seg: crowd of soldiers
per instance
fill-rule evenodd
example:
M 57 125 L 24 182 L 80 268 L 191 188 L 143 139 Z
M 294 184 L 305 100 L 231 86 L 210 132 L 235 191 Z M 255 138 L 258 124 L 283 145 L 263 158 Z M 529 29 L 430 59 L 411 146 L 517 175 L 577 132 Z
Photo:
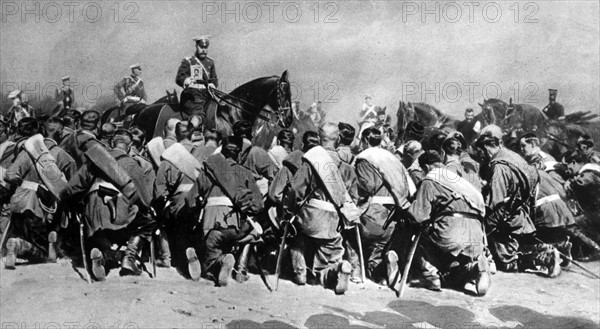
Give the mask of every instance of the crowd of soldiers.
M 447 286 L 480 296 L 487 294 L 496 269 L 509 272 L 535 271 L 555 278 L 572 260 L 573 246 L 579 260 L 600 259 L 599 232 L 600 159 L 589 136 L 579 138 L 577 149 L 567 153 L 560 162 L 540 150 L 540 140 L 533 133 L 522 135 L 520 155 L 504 146 L 502 130 L 496 126 L 476 127 L 467 121 L 469 137 L 458 131 L 436 133 L 424 141 L 424 128 L 419 122 L 409 122 L 398 146 L 394 144 L 384 110 L 374 111 L 368 100 L 364 116 L 379 117 L 378 123 L 357 131 L 348 123 L 321 122 L 317 131 L 309 131 L 300 136 L 285 128 L 279 132 L 269 150 L 253 145 L 253 123 L 244 120 L 233 123 L 231 136 L 222 136 L 216 129 L 204 129 L 205 116 L 192 115 L 188 120 L 171 119 L 166 122 L 162 137 L 152 138 L 136 125 L 125 130 L 110 122 L 100 124 L 100 113 L 91 110 L 78 114 L 73 110 L 68 117 L 37 120 L 31 109 L 23 104 L 18 92 L 9 95 L 15 102 L 6 120 L 0 120 L 0 186 L 2 242 L 6 268 L 14 269 L 21 258 L 31 263 L 53 262 L 62 257 L 77 258 L 78 253 L 95 280 L 104 281 L 110 269 L 119 269 L 120 275 L 142 275 L 149 247 L 155 266 L 177 269 L 183 277 L 195 281 L 204 278 L 226 287 L 233 276 L 239 282 L 247 281 L 250 268 L 264 275 L 274 271 L 299 285 L 319 284 L 342 295 L 352 282 L 363 282 L 366 278 L 396 290 L 413 257 L 412 283 L 435 291 Z M 208 89 L 218 84 L 212 60 L 206 56 L 207 38 L 197 38 L 197 53 L 183 60 L 175 81 L 185 88 L 180 101 L 184 107 L 199 109 L 205 106 Z M 114 87 L 125 113 L 135 115 L 134 105 L 145 103 L 140 65 L 133 65 L 131 74 Z M 72 97 L 67 78 L 60 94 Z M 302 137 L 302 148 L 294 151 L 294 139 Z
M 406 263 L 413 236 L 420 235 L 413 271 L 416 284 L 437 291 L 443 286 L 457 287 L 481 296 L 488 291 L 495 268 L 509 272 L 534 270 L 555 278 L 570 261 L 573 242 L 594 259 L 600 255 L 600 247 L 581 230 L 568 200 L 577 200 L 587 218 L 597 222 L 600 169 L 591 139 L 582 136 L 577 150 L 564 156 L 564 167 L 539 149 L 539 139 L 530 133 L 521 138 L 522 156 L 503 147 L 501 130 L 495 126 L 486 126 L 472 146 L 467 145 L 459 132 L 432 135 L 429 149 L 422 150 L 422 126 L 411 121 L 399 149 L 382 148 L 382 132 L 373 126 L 362 131 L 359 145 L 353 145 L 355 130 L 350 124 L 325 122 L 317 131 L 303 134 L 301 151 L 292 149 L 296 136 L 290 131 L 282 129 L 270 151 L 252 144 L 252 123 L 245 121 L 235 122 L 232 136 L 221 136 L 216 130 L 204 130 L 198 116 L 185 121 L 170 119 L 164 127 L 164 137 L 147 140 L 141 128 L 117 129 L 111 122 L 99 126 L 99 112 L 87 111 L 69 127 L 60 118 L 51 118 L 41 124 L 31 116 L 20 119 L 14 136 L 9 136 L 7 122 L 0 122 L 2 214 L 5 236 L 5 268 L 14 268 L 19 258 L 36 264 L 68 256 L 67 248 L 84 238 L 94 280 L 104 280 L 109 269 L 120 268 L 120 275 L 140 275 L 143 271 L 142 251 L 154 240 L 158 266 L 175 267 L 190 280 L 209 279 L 224 287 L 233 275 L 240 283 L 248 279 L 249 245 L 258 259 L 269 259 L 270 250 L 256 245 L 278 245 L 286 237 L 283 262 L 291 265 L 286 274 L 297 285 L 320 284 L 340 294 L 348 289 L 349 282 L 361 282 L 363 274 L 375 282 L 396 288 L 402 267 Z M 80 238 L 72 226 L 83 221 L 86 230 Z

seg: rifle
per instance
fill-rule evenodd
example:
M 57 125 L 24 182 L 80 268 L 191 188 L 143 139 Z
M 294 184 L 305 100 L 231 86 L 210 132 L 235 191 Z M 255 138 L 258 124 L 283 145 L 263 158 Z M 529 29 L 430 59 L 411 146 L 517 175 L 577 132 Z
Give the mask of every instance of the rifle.
M 80 235 L 80 245 L 82 253 L 82 257 L 84 265 L 84 268 L 86 272 L 86 278 L 89 284 L 91 284 L 92 283 L 90 274 L 89 265 L 87 259 L 87 257 L 85 245 L 85 223 L 81 221 L 81 218 L 79 214 L 75 214 L 76 221 L 79 223 L 80 229 L 79 231 Z
M 364 257 L 362 243 L 361 239 L 360 228 L 358 224 L 357 223 L 354 227 L 356 236 L 357 244 L 358 244 L 359 258 L 361 273 L 361 279 L 362 283 L 366 283 L 366 277 L 364 261 Z
M 397 297 L 402 298 L 405 288 L 412 263 L 418 244 L 420 238 L 422 233 L 421 229 L 417 234 L 413 236 L 413 243 L 410 250 L 404 269 L 402 273 L 402 277 L 400 282 L 400 286 L 397 292 Z M 395 287 L 398 281 L 398 277 L 399 273 L 394 281 L 393 287 Z

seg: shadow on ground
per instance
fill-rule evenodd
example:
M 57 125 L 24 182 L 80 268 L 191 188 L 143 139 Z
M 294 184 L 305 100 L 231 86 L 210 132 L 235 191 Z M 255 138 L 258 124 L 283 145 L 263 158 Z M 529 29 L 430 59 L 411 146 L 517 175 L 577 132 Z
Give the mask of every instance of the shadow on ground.
M 363 315 L 358 313 L 348 312 L 342 309 L 325 307 L 331 312 L 311 315 L 304 324 L 304 327 L 315 329 L 332 328 L 451 328 L 525 328 L 529 329 L 542 328 L 598 328 L 598 324 L 590 320 L 572 317 L 553 316 L 541 313 L 522 306 L 500 306 L 489 309 L 490 314 L 498 319 L 501 323 L 475 323 L 475 314 L 468 310 L 455 306 L 437 306 L 421 301 L 395 301 L 388 304 L 390 311 L 382 311 L 368 312 Z M 228 323 L 226 327 L 230 329 L 253 328 L 299 328 L 297 324 L 278 321 L 270 321 L 259 323 L 249 320 L 238 320 Z

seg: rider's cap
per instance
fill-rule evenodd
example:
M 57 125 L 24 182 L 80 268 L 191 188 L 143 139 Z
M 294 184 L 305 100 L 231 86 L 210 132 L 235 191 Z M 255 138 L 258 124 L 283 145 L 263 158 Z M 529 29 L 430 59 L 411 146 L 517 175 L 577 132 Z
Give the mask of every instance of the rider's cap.
M 18 134 L 22 137 L 29 137 L 34 135 L 38 130 L 38 123 L 36 119 L 31 117 L 26 117 L 18 121 L 17 126 L 17 130 Z
M 17 89 L 18 90 L 15 90 L 10 93 L 9 92 L 8 98 L 10 99 L 14 99 L 18 97 L 21 93 L 21 91 Z
M 130 66 L 130 68 L 131 70 L 136 69 L 141 69 L 141 67 L 139 63 L 137 63 L 135 64 Z
M 63 81 L 69 81 L 70 80 L 70 76 L 66 76 L 61 79 Z
M 208 47 L 209 45 L 209 43 L 210 35 L 202 35 L 194 38 L 193 39 L 196 43 L 198 45 L 202 47 Z

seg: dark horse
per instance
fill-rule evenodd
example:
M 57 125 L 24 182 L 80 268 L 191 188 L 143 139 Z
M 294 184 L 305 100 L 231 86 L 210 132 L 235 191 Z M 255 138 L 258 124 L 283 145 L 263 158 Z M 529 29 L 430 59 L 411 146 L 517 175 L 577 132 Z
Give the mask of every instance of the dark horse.
M 543 131 L 547 122 L 546 118 L 538 108 L 527 104 L 513 104 L 511 98 L 510 104 L 498 99 L 484 99 L 483 104 L 479 103 L 480 107 L 482 108 L 482 112 L 477 115 L 475 119 L 484 123 L 484 126 L 490 124 L 495 124 L 502 128 L 505 134 L 516 134 L 520 135 L 529 132 Z
M 225 136 L 232 135 L 232 125 L 239 120 L 245 120 L 253 123 L 255 144 L 267 148 L 271 145 L 273 137 L 282 129 L 291 127 L 293 120 L 293 114 L 291 108 L 291 94 L 287 70 L 280 77 L 276 76 L 259 78 L 246 83 L 233 90 L 230 94 L 217 91 L 213 93 L 219 104 L 215 113 L 207 113 L 206 128 L 215 128 Z M 171 118 L 187 119 L 190 115 L 182 111 L 177 104 L 156 103 L 145 108 L 136 115 L 132 123 L 146 131 L 147 139 L 163 135 L 163 127 L 167 120 Z
M 396 129 L 397 133 L 397 142 L 401 142 L 408 122 L 416 121 L 422 124 L 425 128 L 425 135 L 428 136 L 433 132 L 447 128 L 455 129 L 456 119 L 453 118 L 445 114 L 434 106 L 421 102 L 417 103 L 405 102 L 401 100 L 399 103 L 397 114 L 397 125 Z

